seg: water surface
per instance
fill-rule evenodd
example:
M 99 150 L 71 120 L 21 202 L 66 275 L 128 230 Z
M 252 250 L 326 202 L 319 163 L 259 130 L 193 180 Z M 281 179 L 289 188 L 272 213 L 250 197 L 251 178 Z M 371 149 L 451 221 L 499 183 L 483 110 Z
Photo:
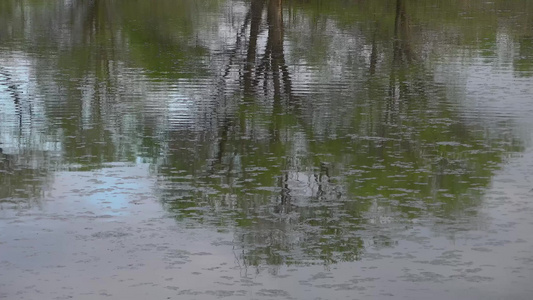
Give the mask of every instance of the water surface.
M 371 1 L 191 0 L 1 1 L 0 8 L 0 299 L 428 299 L 530 299 L 533 292 L 533 190 L 533 99 L 533 5 L 525 1 L 456 1 L 375 0 Z

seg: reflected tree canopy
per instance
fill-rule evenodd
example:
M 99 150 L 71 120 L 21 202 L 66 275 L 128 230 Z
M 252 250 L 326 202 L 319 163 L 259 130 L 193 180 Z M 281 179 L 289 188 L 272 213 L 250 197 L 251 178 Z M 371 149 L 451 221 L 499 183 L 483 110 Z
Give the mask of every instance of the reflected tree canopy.
M 229 1 L 194 0 L 172 1 L 5 1 L 0 2 L 0 52 L 1 59 L 12 64 L 0 69 L 0 102 L 17 116 L 4 120 L 0 137 L 10 150 L 35 146 L 23 144 L 37 134 L 40 140 L 54 143 L 63 163 L 85 171 L 113 161 L 149 161 L 158 180 L 158 194 L 162 203 L 181 225 L 207 226 L 234 233 L 242 263 L 249 266 L 324 263 L 358 260 L 368 247 L 394 247 L 397 234 L 409 229 L 413 222 L 446 223 L 449 219 L 460 220 L 464 230 L 478 226 L 477 209 L 494 173 L 510 155 L 523 150 L 522 142 L 511 128 L 487 125 L 486 120 L 465 117 L 462 105 L 466 98 L 466 85 L 452 85 L 453 76 L 469 76 L 462 66 L 479 57 L 489 61 L 505 50 L 512 54 L 511 64 L 518 76 L 531 77 L 533 7 L 523 1 L 496 1 L 484 4 L 474 1 L 384 1 L 293 1 L 271 0 Z M 16 182 L 49 176 L 34 172 L 14 172 L 5 158 L 0 165 L 0 180 L 13 188 L 1 191 L 0 201 L 16 201 Z M 525 11 L 519 18 L 508 19 L 508 9 Z M 17 69 L 14 61 L 24 61 L 28 70 Z M 463 62 L 449 61 L 450 53 L 455 53 Z M 4 41 L 24 40 L 16 45 L 4 45 Z M 457 66 L 452 72 L 441 72 L 448 65 Z M 31 130 L 37 123 L 24 120 L 39 120 L 39 131 Z

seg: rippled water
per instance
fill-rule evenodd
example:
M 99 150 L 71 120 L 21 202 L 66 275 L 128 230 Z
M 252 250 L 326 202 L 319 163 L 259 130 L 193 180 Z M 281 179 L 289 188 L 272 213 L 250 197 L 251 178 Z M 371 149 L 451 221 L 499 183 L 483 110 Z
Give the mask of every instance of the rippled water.
M 0 288 L 0 299 L 427 299 L 530 299 L 533 294 L 533 146 L 533 7 L 528 1 L 426 1 L 404 0 L 345 1 L 220 0 L 54 1 L 4 0 L 0 3 Z

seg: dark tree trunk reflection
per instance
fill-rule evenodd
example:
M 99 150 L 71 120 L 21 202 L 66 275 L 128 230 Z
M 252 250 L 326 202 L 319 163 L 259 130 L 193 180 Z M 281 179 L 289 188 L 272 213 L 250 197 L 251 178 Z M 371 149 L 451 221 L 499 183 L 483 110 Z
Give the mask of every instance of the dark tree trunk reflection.
M 409 22 L 406 11 L 405 2 L 404 0 L 397 0 L 396 9 L 395 23 L 394 34 L 394 61 L 403 61 L 408 62 L 413 60 L 414 58 L 413 52 L 411 48 L 410 33 L 410 29 Z

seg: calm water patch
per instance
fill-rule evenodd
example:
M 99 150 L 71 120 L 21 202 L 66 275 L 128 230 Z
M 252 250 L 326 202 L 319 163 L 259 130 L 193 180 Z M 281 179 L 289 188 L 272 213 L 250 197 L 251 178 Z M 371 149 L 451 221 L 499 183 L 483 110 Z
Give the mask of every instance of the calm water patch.
M 0 7 L 0 299 L 148 299 L 428 299 L 530 299 L 533 274 L 533 191 L 532 110 L 533 78 L 533 41 L 531 22 L 533 6 L 519 0 L 486 2 L 386 0 L 362 1 L 194 0 L 172 1 L 3 1 Z

